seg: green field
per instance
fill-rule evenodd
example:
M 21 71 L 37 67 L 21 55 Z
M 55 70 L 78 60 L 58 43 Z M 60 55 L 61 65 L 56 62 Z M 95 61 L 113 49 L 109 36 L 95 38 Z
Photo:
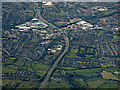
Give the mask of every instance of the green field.
M 39 40 L 40 39 L 36 39 L 32 38 L 31 42 L 38 42 Z
M 76 78 L 75 81 L 81 85 L 82 86 L 84 86 L 88 84 L 81 78 Z
M 17 59 L 15 58 L 8 58 L 12 60 Z
M 24 81 L 21 83 L 20 84 L 17 88 L 32 88 L 33 84 L 28 81 Z
M 25 10 L 25 13 L 28 15 L 33 17 L 34 13 L 33 10 Z
M 113 36 L 112 42 L 113 41 L 118 41 L 119 37 L 117 36 Z
M 86 72 L 76 71 L 75 73 L 82 76 L 89 77 L 97 77 L 98 75 L 98 74 L 93 72 L 91 73 Z
M 104 31 L 99 31 L 99 34 L 102 35 L 104 34 Z
M 118 88 L 118 83 L 115 83 L 111 82 L 109 83 L 105 83 L 99 86 L 98 88 Z
M 35 71 L 41 70 L 46 71 L 49 69 L 49 66 L 41 63 L 33 62 L 32 65 L 32 69 Z
M 18 39 L 13 39 L 13 42 L 18 42 Z
M 60 76 L 60 74 L 58 73 L 54 73 L 53 76 L 56 77 Z
M 114 75 L 110 72 L 104 71 L 101 73 L 104 79 L 110 79 L 119 80 L 114 76 L 116 75 Z
M 117 68 L 106 68 L 105 70 L 109 72 L 114 73 L 115 71 L 119 71 L 119 69 Z
M 32 68 L 28 68 L 27 70 L 33 72 L 33 69 Z
M 41 63 L 34 62 L 33 64 L 32 62 L 32 68 L 34 72 L 35 72 L 40 76 L 44 76 L 46 72 L 49 68 L 49 66 Z
M 2 69 L 2 73 L 13 73 L 17 71 L 13 69 L 9 69 L 11 68 L 7 66 L 3 66 Z
M 19 68 L 13 65 L 8 65 L 6 66 L 13 70 L 17 70 Z
M 62 70 L 56 69 L 55 72 L 53 73 L 53 77 L 58 77 L 64 74 L 66 74 L 65 70 L 62 69 Z M 61 68 L 60 68 L 61 69 Z
M 24 66 L 20 67 L 19 68 L 19 69 L 24 70 L 28 67 L 22 67 Z
M 24 62 L 19 61 L 15 62 L 14 66 L 15 65 L 21 67 L 24 65 Z
M 102 13 L 106 14 L 104 15 L 108 15 L 114 13 L 110 11 L 106 11 Z
M 78 49 L 71 49 L 71 51 L 64 57 L 76 58 L 82 58 L 78 56 L 77 55 Z
M 68 67 L 61 67 L 64 69 L 71 70 L 69 69 L 74 69 L 76 68 Z
M 94 80 L 89 80 L 87 81 L 89 88 L 97 88 L 97 87 L 105 82 L 105 80 L 101 79 L 96 79 Z
M 41 71 L 41 70 L 36 73 L 40 76 L 44 76 L 46 73 L 46 71 Z
M 98 76 L 97 72 L 100 72 L 101 68 L 97 68 L 95 69 L 89 69 L 77 70 L 72 71 L 74 70 L 65 71 L 69 74 L 75 74 L 87 77 L 97 77 Z
M 2 86 L 6 86 L 7 83 L 12 83 L 12 82 L 16 83 L 20 83 L 22 81 L 20 80 L 2 80 Z
M 76 61 L 76 62 L 82 64 L 80 63 L 84 63 L 80 61 Z
M 56 55 L 56 56 L 60 54 L 60 51 L 58 51 L 53 54 Z
M 52 80 L 46 84 L 45 88 L 70 88 L 71 85 L 68 84 L 67 81 L 63 80 L 61 81 L 57 80 L 59 81 L 55 80 Z
M 8 38 L 2 38 L 2 40 L 8 40 Z
M 56 14 L 58 15 L 66 15 L 65 11 L 60 11 L 61 12 Z
M 8 62 L 6 62 L 2 63 L 7 65 L 8 64 L 13 64 L 13 62 L 11 61 L 6 61 Z

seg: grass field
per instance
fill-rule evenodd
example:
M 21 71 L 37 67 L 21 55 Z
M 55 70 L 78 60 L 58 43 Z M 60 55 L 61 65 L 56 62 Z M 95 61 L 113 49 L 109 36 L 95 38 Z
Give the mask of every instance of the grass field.
M 96 68 L 92 69 L 87 69 L 79 70 L 83 72 L 89 72 L 87 73 L 92 72 L 98 72 L 103 68 Z
M 119 80 L 114 76 L 116 75 L 114 75 L 110 72 L 104 71 L 101 73 L 104 79 L 110 79 Z
M 15 62 L 14 66 L 15 65 L 21 67 L 24 65 L 24 62 L 19 61 Z
M 53 76 L 56 77 L 60 76 L 60 74 L 58 73 L 54 73 Z
M 25 10 L 25 13 L 30 16 L 33 16 L 34 14 L 33 10 Z
M 56 51 L 58 52 L 54 53 L 54 55 L 59 55 L 60 53 L 60 51 Z
M 2 80 L 2 86 L 6 86 L 6 84 L 11 82 L 12 84 L 12 82 L 16 83 L 20 83 L 22 81 L 18 80 Z
M 8 40 L 8 38 L 2 38 L 2 40 Z
M 8 58 L 12 60 L 17 59 L 15 58 Z
M 28 68 L 27 70 L 33 72 L 33 69 L 32 68 Z
M 35 71 L 41 70 L 46 71 L 49 69 L 49 66 L 41 63 L 33 62 L 32 65 L 32 69 Z
M 39 40 L 40 39 L 36 39 L 32 38 L 31 42 L 38 42 Z
M 104 69 L 107 71 L 113 73 L 116 71 L 120 71 L 119 70 L 118 68 L 106 68 L 108 69 Z
M 46 72 L 49 68 L 49 66 L 41 63 L 34 62 L 33 64 L 32 62 L 32 68 L 34 72 L 35 72 L 40 76 L 44 76 Z
M 105 82 L 105 80 L 101 79 L 97 79 L 95 80 L 89 80 L 87 81 L 89 88 L 97 88 L 97 87 Z
M 27 81 L 24 81 L 21 83 L 20 84 L 17 88 L 32 88 L 33 84 L 31 82 Z
M 61 67 L 64 69 L 71 70 L 69 69 L 74 69 L 76 68 L 66 67 Z
M 25 63 L 25 66 L 28 67 L 29 63 Z
M 118 88 L 118 83 L 115 83 L 111 82 L 109 83 L 105 83 L 99 86 L 98 88 Z
M 99 75 L 96 73 L 91 72 L 93 73 L 83 72 L 76 71 L 75 73 L 79 75 L 81 75 L 87 77 L 97 77 Z
M 8 62 L 6 62 L 2 63 L 7 65 L 8 64 L 13 64 L 13 62 L 11 61 L 6 61 Z
M 44 76 L 46 73 L 46 71 L 41 71 L 41 70 L 36 73 L 40 76 Z
M 69 74 L 73 74 L 76 73 L 77 75 L 81 75 L 87 77 L 97 77 L 98 76 L 97 72 L 100 72 L 101 68 L 98 68 L 94 69 L 89 69 L 77 70 L 72 71 L 74 70 L 65 71 Z
M 77 53 L 78 51 L 78 49 L 71 49 L 70 53 Z
M 23 67 L 19 67 L 19 69 L 24 70 L 27 68 L 24 66 L 25 67 L 21 66 Z
M 2 73 L 14 73 L 16 71 L 13 69 L 11 69 L 7 66 L 2 66 Z
M 78 56 L 77 55 L 78 49 L 71 49 L 71 51 L 64 57 L 76 58 L 82 58 Z
M 99 31 L 99 34 L 102 35 L 104 34 L 104 31 Z
M 60 11 L 61 12 L 56 14 L 58 15 L 66 15 L 65 11 Z
M 83 63 L 84 62 L 78 61 L 75 62 L 79 63 Z
M 58 77 L 64 74 L 66 74 L 65 70 L 62 69 L 62 70 L 56 69 L 53 75 L 54 77 Z M 61 68 L 60 68 L 61 69 Z
M 114 36 L 112 37 L 118 39 L 120 37 L 116 36 Z
M 48 82 L 45 87 L 48 88 L 70 88 L 71 85 L 68 84 L 67 81 L 63 80 L 61 81 L 57 81 L 53 80 L 49 82 Z
M 18 42 L 18 39 L 13 39 L 13 42 Z
M 13 65 L 7 65 L 9 68 L 13 70 L 17 70 L 19 68 Z
M 112 42 L 113 41 L 118 41 L 119 37 L 117 36 L 113 36 Z
M 88 84 L 81 78 L 76 78 L 75 81 L 81 85 L 82 86 L 84 86 Z
M 112 13 L 111 11 L 107 11 L 103 12 L 105 15 L 108 15 Z

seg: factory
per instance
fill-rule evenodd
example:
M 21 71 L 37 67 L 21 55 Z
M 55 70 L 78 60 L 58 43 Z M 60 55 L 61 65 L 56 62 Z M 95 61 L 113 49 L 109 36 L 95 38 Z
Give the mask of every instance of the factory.
M 53 5 L 52 2 L 47 2 L 43 1 L 43 5 L 49 6 Z
M 92 27 L 94 26 L 89 23 L 85 21 L 80 21 L 76 24 L 78 25 L 82 25 L 82 26 L 87 28 Z
M 27 31 L 31 29 L 41 29 L 49 27 L 48 26 L 48 25 L 41 21 L 36 18 L 34 18 L 29 22 L 27 22 L 23 24 L 19 25 L 16 26 L 16 30 L 17 29 L 20 31 Z

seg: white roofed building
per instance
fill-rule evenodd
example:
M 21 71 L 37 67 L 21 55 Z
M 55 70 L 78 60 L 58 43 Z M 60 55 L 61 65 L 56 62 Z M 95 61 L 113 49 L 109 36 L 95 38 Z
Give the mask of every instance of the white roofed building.
M 47 2 L 43 5 L 46 5 L 51 6 L 52 4 L 52 2 Z
M 21 29 L 30 29 L 30 27 L 29 27 L 28 27 L 21 26 L 17 28 Z

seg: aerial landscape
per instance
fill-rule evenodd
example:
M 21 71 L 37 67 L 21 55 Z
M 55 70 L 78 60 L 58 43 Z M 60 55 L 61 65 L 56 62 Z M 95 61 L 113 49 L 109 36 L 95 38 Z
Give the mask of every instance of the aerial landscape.
M 119 17 L 119 3 L 117 2 L 56 2 L 51 2 L 43 1 L 41 2 L 2 2 L 2 46 L 2 87 L 5 88 L 40 88 L 38 89 L 45 88 L 119 88 L 120 78 L 119 79 L 120 74 L 119 67 L 119 56 L 118 58 L 119 52 L 119 31 L 118 33 L 119 27 L 118 23 Z

